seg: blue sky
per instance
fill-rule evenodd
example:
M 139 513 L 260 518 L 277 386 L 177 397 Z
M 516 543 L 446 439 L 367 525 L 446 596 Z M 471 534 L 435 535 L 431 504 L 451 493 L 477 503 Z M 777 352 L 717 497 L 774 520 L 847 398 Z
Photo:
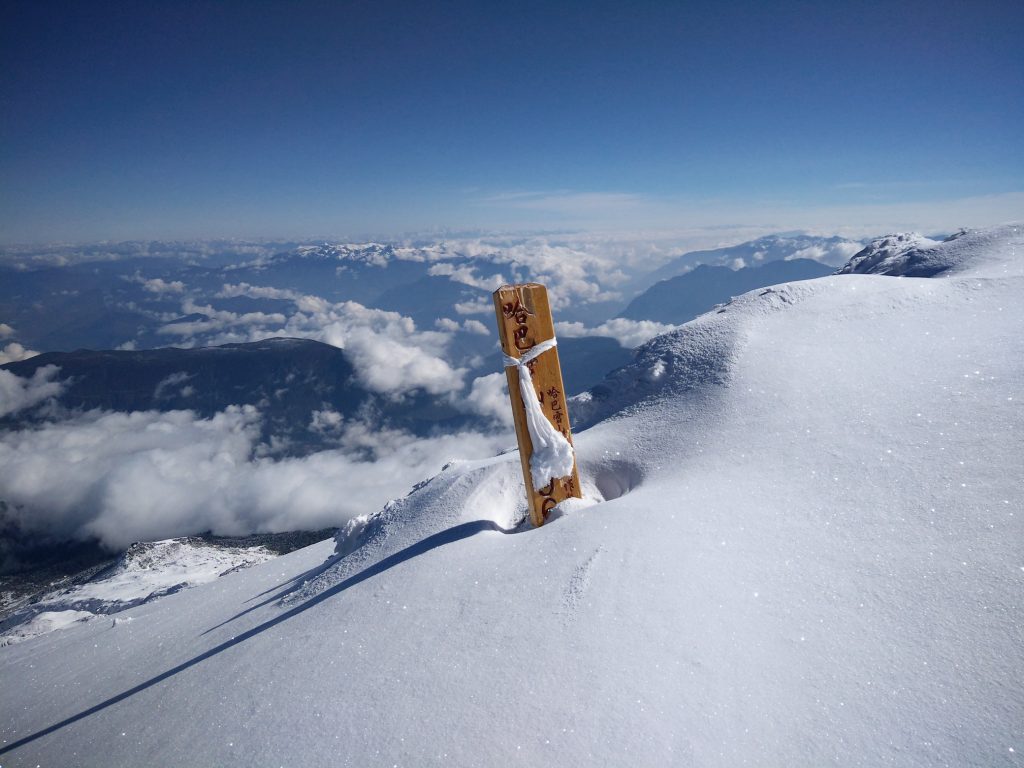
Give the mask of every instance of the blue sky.
M 289 3 L 7 3 L 0 30 L 0 242 L 139 238 L 345 236 L 453 229 L 663 228 L 731 224 L 818 228 L 921 224 L 929 215 L 958 217 L 951 225 L 982 225 L 1024 214 L 1024 55 L 1019 37 L 1024 17 L 1021 3 L 947 3 L 937 0 L 919 3 L 417 3 L 365 2 Z

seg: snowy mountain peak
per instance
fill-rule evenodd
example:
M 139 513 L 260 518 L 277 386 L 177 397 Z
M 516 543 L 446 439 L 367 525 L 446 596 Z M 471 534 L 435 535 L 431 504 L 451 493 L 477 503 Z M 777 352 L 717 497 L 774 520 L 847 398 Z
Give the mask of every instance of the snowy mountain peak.
M 837 271 L 841 274 L 894 274 L 894 270 L 898 269 L 906 264 L 910 253 L 937 245 L 939 241 L 932 240 L 918 233 L 911 232 L 891 234 L 875 239 L 852 257 L 848 263 Z
M 391 260 L 395 258 L 395 249 L 393 245 L 371 242 L 354 244 L 349 243 L 339 244 L 324 243 L 320 245 L 300 246 L 291 253 L 280 254 L 274 258 L 279 261 L 286 261 L 294 256 L 315 260 L 360 263 L 380 267 L 384 266 Z
M 1014 258 L 1017 246 L 1021 244 L 1021 224 L 1011 224 L 986 230 L 960 230 L 941 241 L 936 241 L 915 233 L 894 234 L 874 240 L 865 248 L 853 256 L 836 274 L 869 274 L 910 277 L 931 277 L 950 272 L 982 272 L 1000 274 L 1020 274 L 1020 259 Z

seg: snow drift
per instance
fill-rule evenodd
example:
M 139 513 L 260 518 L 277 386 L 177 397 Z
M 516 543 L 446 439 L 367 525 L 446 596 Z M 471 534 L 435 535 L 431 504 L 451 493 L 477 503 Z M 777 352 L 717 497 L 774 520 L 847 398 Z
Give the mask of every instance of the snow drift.
M 4 765 L 54 764 L 379 765 L 1015 765 L 1024 746 L 1023 645 L 1020 596 L 1024 581 L 1024 495 L 1020 480 L 1024 338 L 1024 264 L 1020 228 L 1008 227 L 927 245 L 933 278 L 844 274 L 754 291 L 642 347 L 636 359 L 577 404 L 575 413 L 594 426 L 576 437 L 587 501 L 566 507 L 543 529 L 523 528 L 516 455 L 452 464 L 435 478 L 328 541 L 126 612 L 131 622 L 90 621 L 0 651 L 3 686 L 9 696 L 2 723 Z

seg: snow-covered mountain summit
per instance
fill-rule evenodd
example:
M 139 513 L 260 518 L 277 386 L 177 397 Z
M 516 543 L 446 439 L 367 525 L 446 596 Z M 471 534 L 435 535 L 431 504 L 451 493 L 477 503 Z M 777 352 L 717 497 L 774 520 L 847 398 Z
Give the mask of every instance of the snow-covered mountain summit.
M 315 260 L 345 262 L 375 266 L 380 267 L 385 266 L 397 256 L 394 244 L 370 243 L 349 243 L 326 243 L 318 245 L 299 246 L 291 252 L 286 252 L 275 255 L 271 261 L 286 261 L 294 257 Z
M 121 625 L 92 621 L 0 651 L 4 689 L 24 692 L 3 720 L 3 764 L 60 762 L 70 753 L 82 764 L 129 765 L 194 761 L 219 765 L 765 765 L 1014 766 L 1024 741 L 1024 645 L 1020 637 L 1024 492 L 1019 481 L 1022 417 L 1017 403 L 1024 380 L 1024 241 L 1017 227 L 964 235 L 937 248 L 957 262 L 936 280 L 846 273 L 755 290 L 642 347 L 635 361 L 591 392 L 591 428 L 577 435 L 578 460 L 587 497 L 538 530 L 520 527 L 519 462 L 514 452 L 483 461 L 453 463 L 437 477 L 331 540 L 131 610 Z
M 733 269 L 756 266 L 776 261 L 810 259 L 826 265 L 840 266 L 862 247 L 861 243 L 837 236 L 827 237 L 815 236 L 802 233 L 780 233 L 714 249 L 689 251 L 669 261 L 645 277 L 640 283 L 644 289 L 660 281 L 678 276 L 699 265 L 727 266 Z
M 935 245 L 939 243 L 918 233 L 898 233 L 877 238 L 852 257 L 850 261 L 837 271 L 842 274 L 887 274 L 890 266 L 895 267 L 905 261 L 906 255 L 920 249 Z
M 935 241 L 916 233 L 901 233 L 878 238 L 856 254 L 839 270 L 838 274 L 871 274 L 908 277 L 932 277 L 952 271 L 957 272 L 1020 274 L 1020 264 L 1016 254 L 1015 236 L 1021 226 L 1012 224 L 989 230 L 960 230 L 942 241 Z

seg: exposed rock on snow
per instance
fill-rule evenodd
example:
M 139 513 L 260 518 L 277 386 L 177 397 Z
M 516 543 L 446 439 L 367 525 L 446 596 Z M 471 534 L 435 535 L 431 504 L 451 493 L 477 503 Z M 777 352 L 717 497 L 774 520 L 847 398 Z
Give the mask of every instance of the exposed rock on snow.
M 1020 259 L 1015 257 L 1014 234 L 1018 228 L 1015 224 L 984 231 L 962 229 L 941 242 L 932 240 L 915 233 L 896 234 L 877 239 L 855 255 L 836 274 L 871 274 L 908 277 L 931 277 L 966 269 L 976 274 L 1020 273 Z
M 5 645 L 68 626 L 73 622 L 89 620 L 98 614 L 113 614 L 189 587 L 209 582 L 227 573 L 272 559 L 277 555 L 263 546 L 245 547 L 215 546 L 201 539 L 188 537 L 133 544 L 115 564 L 95 574 L 88 582 L 55 590 L 16 610 L 0 621 L 0 645 Z
M 841 274 L 881 274 L 898 275 L 905 274 L 909 262 L 915 260 L 909 255 L 936 245 L 939 241 L 932 240 L 917 233 L 900 233 L 885 236 L 874 240 L 852 257 L 849 262 L 837 271 Z M 926 274 L 918 274 L 909 276 L 928 277 L 935 273 L 931 271 Z

